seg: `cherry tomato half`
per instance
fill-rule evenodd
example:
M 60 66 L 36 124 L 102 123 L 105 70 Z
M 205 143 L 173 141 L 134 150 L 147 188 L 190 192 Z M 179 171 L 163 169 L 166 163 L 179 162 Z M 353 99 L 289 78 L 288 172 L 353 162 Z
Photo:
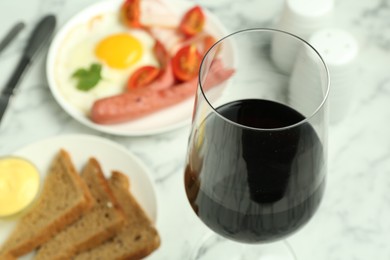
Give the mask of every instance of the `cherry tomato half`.
M 122 20 L 126 26 L 130 27 L 131 28 L 135 28 L 142 27 L 140 21 L 140 0 L 125 0 L 121 7 L 120 11 Z
M 143 66 L 135 71 L 129 78 L 127 86 L 128 90 L 134 89 L 146 86 L 152 82 L 156 79 L 160 72 L 160 69 L 156 67 L 152 66 Z
M 190 37 L 193 36 L 202 31 L 205 23 L 205 16 L 203 11 L 200 6 L 196 6 L 187 11 L 183 17 L 179 26 L 179 31 L 183 33 L 185 35 Z
M 168 63 L 170 58 L 169 54 L 164 46 L 160 41 L 156 40 L 156 42 L 153 49 L 155 55 L 160 65 L 161 69 L 165 69 Z
M 178 80 L 183 81 L 187 81 L 192 79 L 198 75 L 198 73 L 202 57 L 198 50 L 194 44 L 192 44 L 181 48 L 175 55 L 172 59 L 172 69 L 175 76 Z
M 212 36 L 211 35 L 207 35 L 207 37 L 206 35 L 203 41 L 204 46 L 203 51 L 204 49 L 204 54 L 216 43 L 216 39 Z

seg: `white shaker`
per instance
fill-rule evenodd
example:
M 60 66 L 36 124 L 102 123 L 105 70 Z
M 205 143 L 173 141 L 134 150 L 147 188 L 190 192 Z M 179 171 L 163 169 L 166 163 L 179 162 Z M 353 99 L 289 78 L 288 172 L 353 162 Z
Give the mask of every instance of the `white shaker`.
M 336 28 L 328 28 L 317 32 L 310 37 L 309 41 L 320 54 L 323 58 L 328 67 L 330 76 L 330 91 L 329 95 L 330 123 L 336 123 L 342 120 L 347 114 L 355 98 L 354 92 L 356 73 L 356 64 L 358 53 L 358 42 L 350 33 L 344 30 Z
M 280 30 L 288 32 L 307 40 L 314 32 L 323 28 L 329 27 L 332 20 L 334 5 L 333 0 L 286 0 L 283 9 L 281 16 L 275 27 Z M 297 41 L 289 40 L 286 36 L 278 35 L 273 38 L 271 56 L 276 66 L 284 73 L 291 73 L 294 64 L 299 50 L 299 45 Z

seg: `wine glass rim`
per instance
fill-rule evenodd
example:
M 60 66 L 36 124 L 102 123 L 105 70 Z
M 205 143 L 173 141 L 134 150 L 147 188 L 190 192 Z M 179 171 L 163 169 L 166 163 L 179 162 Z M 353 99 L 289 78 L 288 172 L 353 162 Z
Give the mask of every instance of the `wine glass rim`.
M 307 41 L 300 37 L 289 32 L 277 29 L 271 28 L 250 28 L 236 31 L 225 36 L 220 39 L 212 45 L 203 57 L 199 70 L 198 79 L 199 88 L 204 98 L 211 108 L 215 114 L 216 114 L 224 120 L 234 125 L 247 129 L 261 131 L 281 131 L 286 130 L 300 126 L 305 124 L 309 122 L 324 106 L 328 98 L 329 93 L 330 89 L 330 76 L 328 67 L 325 61 L 319 52 Z M 306 117 L 298 122 L 293 124 L 282 127 L 268 128 L 253 127 L 238 123 L 231 120 L 220 114 L 208 99 L 202 86 L 201 74 L 202 68 L 205 62 L 206 58 L 211 51 L 216 46 L 221 42 L 235 35 L 248 32 L 255 32 L 253 31 L 264 32 L 268 32 L 279 33 L 287 35 L 292 37 L 303 43 L 312 50 L 316 53 L 322 64 L 325 70 L 326 78 L 326 90 L 324 96 L 318 106 L 313 112 L 310 116 Z

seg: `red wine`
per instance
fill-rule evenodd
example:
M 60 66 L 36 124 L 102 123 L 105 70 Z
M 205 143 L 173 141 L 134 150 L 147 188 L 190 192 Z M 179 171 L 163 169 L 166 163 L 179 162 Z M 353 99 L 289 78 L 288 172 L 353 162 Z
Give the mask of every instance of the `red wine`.
M 217 110 L 225 119 L 215 114 L 209 115 L 191 135 L 189 146 L 188 162 L 185 173 L 185 184 L 187 196 L 193 209 L 203 222 L 217 233 L 234 240 L 249 243 L 268 242 L 282 238 L 295 232 L 309 220 L 317 209 L 322 197 L 325 184 L 324 177 L 324 152 L 321 142 L 312 126 L 306 122 L 294 127 L 288 127 L 306 119 L 301 114 L 287 106 L 271 101 L 250 99 L 237 101 L 221 106 Z

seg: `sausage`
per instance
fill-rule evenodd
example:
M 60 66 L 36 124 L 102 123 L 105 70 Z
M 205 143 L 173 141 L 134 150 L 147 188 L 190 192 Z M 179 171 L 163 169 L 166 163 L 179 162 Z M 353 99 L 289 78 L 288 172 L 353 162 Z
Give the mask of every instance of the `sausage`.
M 92 107 L 90 116 L 92 121 L 99 124 L 110 124 L 119 123 L 139 118 L 150 114 L 167 107 L 177 104 L 190 97 L 194 96 L 197 85 L 197 78 L 196 78 L 187 82 L 177 84 L 167 88 L 158 90 L 151 88 L 139 89 L 114 96 L 108 97 L 95 101 Z M 234 73 L 234 69 L 227 69 L 221 68 L 217 70 L 212 68 L 207 76 L 207 82 L 209 82 L 205 87 L 210 88 L 226 80 Z M 215 67 L 213 68 L 222 66 L 217 62 Z
M 186 98 L 193 95 L 197 85 L 196 78 L 194 80 L 176 85 L 175 86 L 157 91 L 150 89 L 143 91 L 134 91 L 121 94 L 114 96 L 101 99 L 94 102 L 91 111 L 91 118 L 95 123 L 102 124 L 110 124 L 123 122 L 142 117 L 158 110 L 180 102 Z

